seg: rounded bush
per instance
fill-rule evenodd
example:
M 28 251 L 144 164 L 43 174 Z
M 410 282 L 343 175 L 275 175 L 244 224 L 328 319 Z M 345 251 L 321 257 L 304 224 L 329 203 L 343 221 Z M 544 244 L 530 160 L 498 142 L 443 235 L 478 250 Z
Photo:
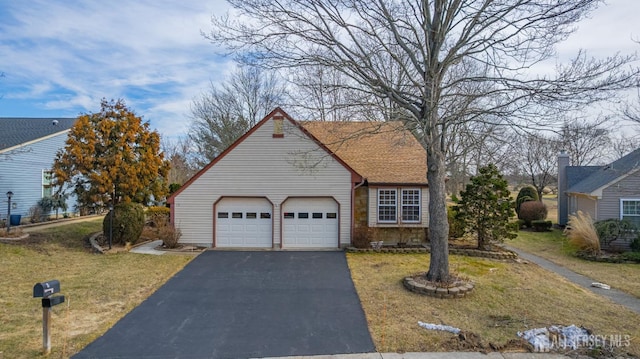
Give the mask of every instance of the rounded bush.
M 525 221 L 527 227 L 531 227 L 531 222 L 536 221 L 545 220 L 548 212 L 545 204 L 539 201 L 526 201 L 521 203 L 519 215 L 519 218 Z
M 128 242 L 135 244 L 139 239 L 143 230 L 145 222 L 145 215 L 143 206 L 141 204 L 133 203 L 120 203 L 113 208 L 113 220 L 111 221 L 111 212 L 103 219 L 103 232 L 105 236 L 109 236 L 110 230 L 110 225 L 113 221 L 113 232 L 112 244 L 124 244 Z
M 522 203 L 529 201 L 538 201 L 539 197 L 537 191 L 534 187 L 530 186 L 524 186 L 519 192 L 516 198 L 516 213 L 518 214 L 518 218 L 523 219 L 519 216 Z

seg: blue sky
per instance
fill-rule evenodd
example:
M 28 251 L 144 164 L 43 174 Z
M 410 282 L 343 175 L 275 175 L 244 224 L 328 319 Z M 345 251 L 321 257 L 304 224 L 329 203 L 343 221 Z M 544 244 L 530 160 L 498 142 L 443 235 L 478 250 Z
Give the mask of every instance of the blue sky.
M 232 66 L 230 59 L 221 57 L 218 50 L 199 33 L 210 30 L 210 16 L 223 14 L 228 7 L 223 0 L 134 0 L 97 1 L 93 0 L 0 0 L 0 72 L 5 74 L 0 80 L 0 117 L 75 117 L 82 113 L 98 111 L 101 98 L 114 99 L 121 98 L 164 136 L 174 136 L 185 132 L 189 122 L 189 106 L 192 100 L 207 88 L 211 82 L 219 82 Z M 606 56 L 617 52 L 630 53 L 640 49 L 633 39 L 640 40 L 640 28 L 636 19 L 640 9 L 640 0 L 610 0 L 579 25 L 579 31 L 558 48 L 561 57 L 570 56 L 583 47 L 593 56 Z

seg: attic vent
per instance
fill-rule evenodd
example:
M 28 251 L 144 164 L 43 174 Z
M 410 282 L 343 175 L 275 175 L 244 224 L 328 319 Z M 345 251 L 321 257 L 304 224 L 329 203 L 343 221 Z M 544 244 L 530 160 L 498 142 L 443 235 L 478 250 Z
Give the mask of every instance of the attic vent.
M 285 119 L 281 116 L 277 116 L 273 118 L 273 138 L 282 138 L 284 137 L 283 128 L 283 119 Z

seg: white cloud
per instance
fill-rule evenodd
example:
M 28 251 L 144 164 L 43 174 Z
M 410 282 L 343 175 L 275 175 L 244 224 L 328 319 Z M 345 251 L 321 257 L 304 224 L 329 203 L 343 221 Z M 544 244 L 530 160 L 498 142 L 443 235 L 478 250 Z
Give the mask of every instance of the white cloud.
M 0 69 L 6 73 L 1 89 L 0 116 L 5 116 L 3 109 L 11 108 L 12 101 L 19 102 L 30 99 L 43 110 L 58 110 L 62 113 L 96 112 L 101 98 L 124 98 L 132 109 L 151 121 L 151 125 L 162 131 L 184 131 L 184 126 L 173 126 L 174 118 L 183 118 L 193 97 L 206 88 L 210 80 L 214 80 L 222 74 L 228 60 L 217 56 L 215 47 L 201 36 L 200 31 L 210 29 L 210 16 L 224 12 L 227 5 L 221 0 L 205 2 L 197 0 L 169 1 L 130 1 L 122 0 L 103 2 L 84 0 L 57 2 L 37 0 L 26 2 L 12 2 L 0 5 Z M 29 114 L 11 113 L 15 117 Z
M 101 98 L 113 99 L 124 98 L 129 106 L 161 132 L 172 136 L 186 131 L 190 104 L 193 98 L 208 88 L 210 82 L 222 79 L 232 66 L 228 59 L 218 56 L 216 48 L 200 35 L 211 28 L 210 20 L 212 15 L 221 15 L 228 7 L 224 0 L 116 0 L 110 1 L 76 0 L 54 1 L 44 0 L 0 1 L 0 69 L 7 77 L 0 79 L 0 116 L 30 116 L 34 113 L 45 113 L 50 116 L 74 115 L 98 110 Z M 640 6 L 640 2 L 629 0 L 610 0 L 579 25 L 579 30 L 558 47 L 560 58 L 565 59 L 576 53 L 579 48 L 588 48 L 590 54 L 600 57 L 620 51 L 630 53 L 640 47 L 630 39 L 640 37 L 640 31 L 634 18 Z M 544 63 L 544 70 L 552 70 L 554 62 Z

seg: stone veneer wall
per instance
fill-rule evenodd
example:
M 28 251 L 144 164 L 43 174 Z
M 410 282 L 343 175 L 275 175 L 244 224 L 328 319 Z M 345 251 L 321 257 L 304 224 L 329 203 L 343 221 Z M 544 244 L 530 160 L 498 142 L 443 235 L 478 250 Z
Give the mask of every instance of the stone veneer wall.
M 355 190 L 354 207 L 354 228 L 366 228 L 368 225 L 368 187 L 362 186 Z
M 361 186 L 355 190 L 354 203 L 354 225 L 355 229 L 366 230 L 367 235 L 371 241 L 399 242 L 408 243 L 422 243 L 427 241 L 427 237 L 428 229 L 423 227 L 369 227 L 368 218 L 368 209 L 369 205 L 368 190 L 367 186 Z
M 413 227 L 396 227 L 392 228 L 378 227 L 370 228 L 371 240 L 374 241 L 395 242 L 402 243 L 422 243 L 427 241 L 427 228 Z

